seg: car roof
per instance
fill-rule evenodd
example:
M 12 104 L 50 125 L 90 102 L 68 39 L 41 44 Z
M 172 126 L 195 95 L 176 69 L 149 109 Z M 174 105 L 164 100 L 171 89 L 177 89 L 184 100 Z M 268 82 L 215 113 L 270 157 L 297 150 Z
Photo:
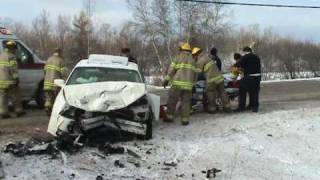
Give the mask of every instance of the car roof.
M 103 67 L 107 68 L 124 69 L 139 71 L 138 65 L 136 63 L 128 62 L 128 58 L 126 57 L 120 56 L 106 55 L 96 54 L 92 54 L 94 55 L 90 55 L 88 59 L 84 59 L 79 62 L 75 67 L 75 68 L 80 67 Z

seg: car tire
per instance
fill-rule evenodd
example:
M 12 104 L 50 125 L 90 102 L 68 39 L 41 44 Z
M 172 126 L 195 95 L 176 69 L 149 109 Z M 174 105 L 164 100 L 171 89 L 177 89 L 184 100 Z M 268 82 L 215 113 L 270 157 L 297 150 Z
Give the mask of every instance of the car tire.
M 153 119 L 153 114 L 151 110 L 149 116 L 149 117 L 147 121 L 145 122 L 146 126 L 146 134 L 144 135 L 138 135 L 138 139 L 143 140 L 148 140 L 152 139 L 153 129 L 152 131 L 153 127 L 152 123 Z
M 43 86 L 40 86 L 37 91 L 35 99 L 37 106 L 42 109 L 43 107 L 44 109 L 45 99 L 45 93 L 42 87 Z

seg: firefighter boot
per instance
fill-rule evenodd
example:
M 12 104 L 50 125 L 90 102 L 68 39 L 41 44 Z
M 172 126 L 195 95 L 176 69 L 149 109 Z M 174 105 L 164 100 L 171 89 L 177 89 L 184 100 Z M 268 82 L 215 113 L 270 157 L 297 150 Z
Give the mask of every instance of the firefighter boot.
M 25 111 L 24 111 L 18 111 L 20 112 L 16 112 L 16 117 L 21 117 L 27 114 L 26 113 Z
M 166 114 L 168 115 L 162 120 L 167 123 L 172 123 L 174 120 L 174 116 L 170 114 Z
M 181 119 L 181 123 L 184 127 L 185 126 L 189 125 L 189 118 L 183 118 Z
M 214 106 L 209 107 L 207 108 L 207 112 L 211 114 L 215 114 L 217 112 L 217 108 Z
M 232 111 L 230 107 L 224 107 L 223 110 L 225 113 L 231 113 Z
M 11 118 L 10 114 L 2 114 L 1 116 L 0 114 L 1 119 L 6 119 Z

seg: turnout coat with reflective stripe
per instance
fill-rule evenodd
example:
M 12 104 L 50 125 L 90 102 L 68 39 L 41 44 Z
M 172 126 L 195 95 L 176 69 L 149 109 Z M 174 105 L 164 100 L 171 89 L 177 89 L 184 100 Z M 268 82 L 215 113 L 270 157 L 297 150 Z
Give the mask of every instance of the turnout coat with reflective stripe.
M 61 57 L 57 55 L 52 55 L 47 61 L 45 67 L 45 77 L 44 86 L 44 90 L 54 90 L 56 87 L 55 83 L 54 85 L 54 80 L 57 79 L 65 79 L 67 75 L 67 69 L 62 58 Z
M 195 75 L 197 71 L 195 62 L 190 52 L 184 51 L 182 51 L 172 62 L 169 68 L 168 73 L 168 74 L 165 79 L 170 81 L 172 87 L 173 87 L 186 90 L 192 90 L 193 84 L 194 86 Z
M 197 63 L 197 67 L 202 70 L 201 71 L 205 73 L 207 80 L 207 84 L 216 83 L 214 84 L 219 84 L 223 82 L 224 80 L 224 76 L 223 78 L 222 74 L 218 68 L 213 60 L 209 58 L 206 54 L 202 53 L 199 57 Z
M 7 89 L 12 85 L 14 84 L 14 78 L 15 80 L 18 76 L 16 66 L 17 66 L 16 59 L 15 55 L 11 53 L 6 49 L 0 54 L 0 89 Z

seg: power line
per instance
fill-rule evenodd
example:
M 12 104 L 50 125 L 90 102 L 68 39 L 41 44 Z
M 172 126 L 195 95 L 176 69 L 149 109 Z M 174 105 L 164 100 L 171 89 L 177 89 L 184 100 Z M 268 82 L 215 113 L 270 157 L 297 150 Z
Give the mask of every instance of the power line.
M 226 2 L 220 1 L 222 2 L 217 1 L 201 0 L 176 0 L 179 1 L 189 2 L 202 3 L 220 4 L 231 5 L 248 6 L 253 6 L 268 7 L 285 8 L 296 8 L 313 9 L 320 9 L 320 6 L 308 6 L 290 5 L 272 4 L 265 4 L 247 3 L 242 3 L 230 2 Z

